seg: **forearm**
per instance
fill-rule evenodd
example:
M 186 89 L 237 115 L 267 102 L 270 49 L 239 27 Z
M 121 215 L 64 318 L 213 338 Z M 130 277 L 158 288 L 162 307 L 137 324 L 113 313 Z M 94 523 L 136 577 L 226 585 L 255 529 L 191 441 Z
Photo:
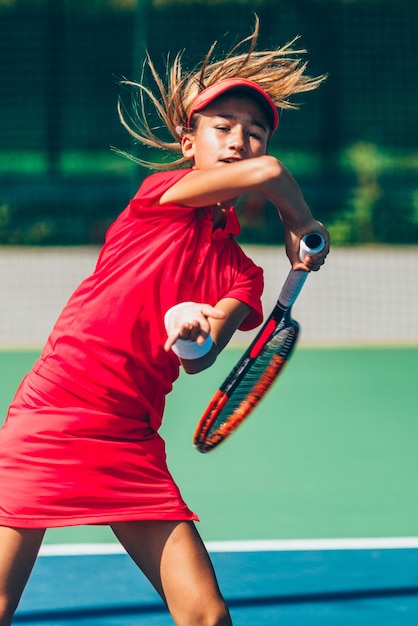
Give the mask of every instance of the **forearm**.
M 275 157 L 265 155 L 260 157 L 242 160 L 219 167 L 203 170 L 194 170 L 184 177 L 163 194 L 160 200 L 161 204 L 175 202 L 195 207 L 211 205 L 236 198 L 244 194 L 260 194 L 272 202 L 277 208 L 284 223 L 291 228 L 309 223 L 312 218 L 311 212 L 305 202 L 300 188 L 288 170 Z
M 299 186 L 288 170 L 278 160 L 274 159 L 268 164 L 271 168 L 271 175 L 264 187 L 264 194 L 276 207 L 284 226 L 286 247 L 286 253 L 294 269 L 318 270 L 323 264 L 329 250 L 329 234 L 320 222 L 315 219 L 306 203 Z M 312 257 L 307 257 L 302 263 L 299 259 L 299 250 L 301 237 L 311 232 L 318 232 L 324 237 L 325 245 L 322 252 Z
M 260 192 L 271 202 L 275 205 L 277 209 L 285 227 L 292 229 L 302 229 L 309 226 L 314 219 L 298 184 L 287 168 L 279 161 L 273 157 L 263 157 L 264 161 L 263 166 L 263 179 L 260 186 Z

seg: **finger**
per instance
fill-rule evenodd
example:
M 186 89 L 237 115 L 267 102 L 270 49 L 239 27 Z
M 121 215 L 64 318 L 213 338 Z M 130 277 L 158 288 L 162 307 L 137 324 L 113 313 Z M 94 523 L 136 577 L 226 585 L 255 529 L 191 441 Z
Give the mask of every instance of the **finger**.
M 201 310 L 202 313 L 206 318 L 209 317 L 216 319 L 223 319 L 226 315 L 224 311 L 218 308 L 213 307 L 209 305 L 204 305 Z
M 308 271 L 318 271 L 325 262 L 325 256 L 321 255 L 322 256 L 311 255 L 313 256 L 308 256 L 304 259 L 303 263 L 305 266 L 304 270 L 305 269 Z
M 196 333 L 196 329 L 198 330 L 200 329 L 200 325 L 199 320 L 195 319 L 191 321 L 183 323 L 180 328 L 178 335 L 180 339 L 186 340 L 190 340 L 192 336 L 192 335 Z
M 190 330 L 188 338 L 191 341 L 198 341 L 199 337 L 203 336 L 203 342 L 209 333 L 210 329 L 205 317 L 205 324 L 206 328 L 202 328 L 202 325 L 198 324 L 194 325 Z
M 168 353 L 178 338 L 178 334 L 171 334 L 167 339 L 164 345 L 164 350 Z
M 305 261 L 302 261 L 298 260 L 294 263 L 292 265 L 292 269 L 296 271 L 298 270 L 302 270 L 306 272 L 310 272 L 312 270 L 311 269 L 306 263 L 306 258 Z
M 209 332 L 199 331 L 201 332 L 192 339 L 191 340 L 195 341 L 197 344 L 201 345 L 205 342 L 208 337 L 210 333 Z

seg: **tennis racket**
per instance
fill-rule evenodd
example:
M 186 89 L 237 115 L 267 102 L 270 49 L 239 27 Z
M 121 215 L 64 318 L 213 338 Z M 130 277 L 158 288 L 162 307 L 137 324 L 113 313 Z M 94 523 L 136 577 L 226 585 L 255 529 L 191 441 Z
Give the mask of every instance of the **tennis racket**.
M 287 276 L 274 309 L 251 344 L 214 395 L 198 424 L 193 437 L 194 446 L 202 453 L 211 451 L 235 431 L 250 414 L 271 387 L 290 357 L 299 334 L 299 325 L 291 316 L 291 308 L 299 294 L 308 275 L 307 271 L 291 269 Z M 299 257 L 303 260 L 306 256 L 317 254 L 324 248 L 325 240 L 319 233 L 312 233 L 305 236 L 301 241 Z

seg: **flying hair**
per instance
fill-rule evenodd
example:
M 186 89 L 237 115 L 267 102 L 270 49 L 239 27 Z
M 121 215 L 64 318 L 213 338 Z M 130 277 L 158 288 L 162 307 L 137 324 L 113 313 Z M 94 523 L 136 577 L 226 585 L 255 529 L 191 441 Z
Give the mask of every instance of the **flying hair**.
M 164 170 L 180 167 L 190 163 L 181 153 L 181 137 L 184 132 L 193 131 L 193 121 L 199 114 L 193 115 L 191 128 L 188 128 L 188 116 L 195 98 L 205 89 L 227 78 L 243 78 L 257 83 L 270 97 L 278 109 L 295 109 L 299 107 L 290 99 L 296 94 L 315 90 L 327 77 L 323 75 L 315 77 L 306 75 L 307 63 L 302 57 L 307 51 L 293 47 L 298 37 L 276 49 L 256 51 L 260 26 L 259 19 L 256 15 L 254 30 L 251 34 L 234 45 L 226 55 L 216 61 L 215 54 L 218 42 L 212 44 L 202 62 L 191 71 L 185 70 L 183 66 L 184 51 L 177 54 L 171 64 L 167 61 L 164 79 L 159 75 L 151 58 L 147 52 L 143 66 L 140 82 L 123 79 L 120 84 L 132 90 L 132 100 L 129 110 L 120 97 L 118 101 L 118 112 L 121 123 L 136 142 L 148 147 L 161 150 L 170 157 L 170 161 L 156 162 L 136 157 L 119 150 L 115 150 L 143 166 L 156 170 Z M 149 117 L 150 104 L 154 112 L 152 118 L 155 123 L 155 113 L 161 125 L 150 124 Z M 153 87 L 146 85 L 145 75 L 148 71 Z

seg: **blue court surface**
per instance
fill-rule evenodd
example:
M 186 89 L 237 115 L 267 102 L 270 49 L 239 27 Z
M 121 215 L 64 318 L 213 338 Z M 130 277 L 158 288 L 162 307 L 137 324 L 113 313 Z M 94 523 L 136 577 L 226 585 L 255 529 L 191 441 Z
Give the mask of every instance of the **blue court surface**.
M 235 626 L 279 625 L 284 626 L 355 626 L 416 626 L 418 622 L 418 541 L 394 540 L 324 542 L 250 542 L 236 542 L 208 544 L 223 593 L 227 599 Z M 40 624 L 46 626 L 118 626 L 129 625 L 166 626 L 174 624 L 164 606 L 148 582 L 117 545 L 58 546 L 46 547 L 37 562 L 15 619 L 15 624 Z

